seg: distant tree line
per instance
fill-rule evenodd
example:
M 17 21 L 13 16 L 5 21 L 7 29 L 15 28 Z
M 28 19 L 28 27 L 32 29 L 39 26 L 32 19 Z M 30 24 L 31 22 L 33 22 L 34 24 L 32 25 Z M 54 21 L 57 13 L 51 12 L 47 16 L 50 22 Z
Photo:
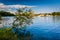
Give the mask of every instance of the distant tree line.
M 48 16 L 46 15 L 51 16 L 60 16 L 60 12 L 54 12 L 50 13 L 46 13 L 34 14 L 37 16 L 41 15 Z
M 0 19 L 1 21 L 2 17 L 0 14 Z
M 53 12 L 51 13 L 47 13 L 45 14 L 54 16 L 57 15 L 55 16 L 60 16 L 60 12 Z
M 55 15 L 60 16 L 60 12 L 52 12 L 52 15 L 55 16 Z
M 15 15 L 9 12 L 4 11 L 0 11 L 0 16 L 13 16 Z

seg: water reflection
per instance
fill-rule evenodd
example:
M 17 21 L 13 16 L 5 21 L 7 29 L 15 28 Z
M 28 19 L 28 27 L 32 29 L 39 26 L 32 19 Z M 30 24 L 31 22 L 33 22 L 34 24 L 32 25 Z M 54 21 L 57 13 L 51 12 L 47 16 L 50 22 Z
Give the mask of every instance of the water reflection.
M 0 21 L 0 27 L 3 27 L 4 25 L 4 23 L 1 19 Z
M 53 22 L 58 23 L 60 23 L 60 16 L 53 16 L 52 18 Z
M 0 27 L 6 27 L 10 26 L 10 24 L 14 21 L 14 17 L 2 17 L 2 20 L 0 20 Z
M 26 29 L 30 30 L 34 35 L 35 33 L 35 40 L 56 40 L 54 39 L 59 40 L 60 38 L 60 18 L 58 17 L 57 19 L 57 16 L 53 18 L 53 16 L 48 16 L 50 17 L 35 17 L 33 20 L 33 24 L 28 28 Z M 58 20 L 59 18 L 59 22 Z M 54 20 L 54 18 L 55 18 L 55 19 Z M 37 21 L 37 19 L 38 19 L 38 20 Z M 54 21 L 55 20 L 57 21 Z
M 34 17 L 34 19 L 32 19 L 30 18 L 30 19 L 28 19 L 24 17 L 23 18 L 21 17 L 22 19 L 20 19 L 20 17 L 19 17 L 19 20 L 16 19 L 16 21 L 14 17 L 9 17 L 9 19 L 6 20 L 5 18 L 4 22 L 7 22 L 5 23 L 6 25 L 5 26 L 8 26 L 8 24 L 10 24 L 13 23 L 14 25 L 13 25 L 14 27 L 12 31 L 16 31 L 14 33 L 18 34 L 19 38 L 22 36 L 24 39 L 26 35 L 28 35 L 27 37 L 29 36 L 30 38 L 30 39 L 33 33 L 33 37 L 32 40 L 60 40 L 60 16 L 49 16 L 49 17 Z M 18 27 L 18 28 L 20 28 L 20 25 L 22 26 L 22 28 L 24 28 L 22 31 L 21 29 L 16 29 Z M 25 40 L 21 38 L 21 40 Z M 33 21 L 33 24 L 32 24 L 32 21 Z M 15 26 L 18 26 L 15 28 Z M 30 26 L 29 24 L 31 24 Z M 26 27 L 26 25 L 28 26 Z M 15 23 L 14 20 L 15 20 Z M 19 25 L 19 26 L 16 25 Z M 19 22 L 20 21 L 20 23 Z M 23 22 L 21 23 L 21 22 Z M 25 26 L 25 28 L 24 27 Z M 20 36 L 20 35 L 22 35 Z M 27 20 L 26 19 L 27 19 Z M 13 22 L 14 22 L 14 23 Z M 23 26 L 22 26 L 23 25 Z M 26 28 L 26 29 L 25 28 Z M 24 29 L 25 29 L 25 30 Z

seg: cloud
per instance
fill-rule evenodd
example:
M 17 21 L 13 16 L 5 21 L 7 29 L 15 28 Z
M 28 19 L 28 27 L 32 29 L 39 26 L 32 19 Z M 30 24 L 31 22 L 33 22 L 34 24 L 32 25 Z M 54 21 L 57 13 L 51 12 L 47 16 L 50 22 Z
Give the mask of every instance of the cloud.
M 23 5 L 7 5 L 8 8 L 22 8 L 27 7 L 30 8 L 35 6 L 31 6 Z
M 31 8 L 36 6 L 32 6 L 24 5 L 16 5 L 18 4 L 14 5 L 6 5 L 2 3 L 0 3 L 0 10 L 11 11 L 13 7 L 15 9 L 22 8 L 26 8 L 24 7 Z
M 0 3 L 0 8 L 20 8 L 29 7 L 27 8 L 36 7 L 34 6 L 23 5 L 5 5 L 2 3 Z
M 2 3 L 0 3 L 0 5 L 5 5 Z

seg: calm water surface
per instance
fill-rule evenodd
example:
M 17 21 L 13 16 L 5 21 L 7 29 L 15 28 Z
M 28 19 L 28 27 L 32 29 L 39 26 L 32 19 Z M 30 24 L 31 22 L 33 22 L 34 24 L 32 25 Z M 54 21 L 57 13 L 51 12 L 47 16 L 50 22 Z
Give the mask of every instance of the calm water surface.
M 60 16 L 52 17 L 54 16 L 45 17 L 41 17 L 37 16 L 39 17 L 34 17 L 33 21 L 32 19 L 33 23 L 34 24 L 32 24 L 27 27 L 26 26 L 26 30 L 29 30 L 33 35 L 34 33 L 34 37 L 33 40 L 60 40 Z M 4 20 L 2 21 L 0 21 L 0 26 L 1 28 L 3 23 L 5 28 L 7 25 L 7 27 L 15 20 L 14 17 L 3 17 Z

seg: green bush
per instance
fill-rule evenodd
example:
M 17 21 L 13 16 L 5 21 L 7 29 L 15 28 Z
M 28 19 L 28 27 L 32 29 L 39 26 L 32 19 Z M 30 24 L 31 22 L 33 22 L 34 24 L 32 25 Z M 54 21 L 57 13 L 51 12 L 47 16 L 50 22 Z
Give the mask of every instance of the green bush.
M 0 40 L 17 40 L 17 35 L 16 35 L 11 31 L 8 29 L 10 28 L 6 29 L 8 28 L 4 29 L 0 29 Z

